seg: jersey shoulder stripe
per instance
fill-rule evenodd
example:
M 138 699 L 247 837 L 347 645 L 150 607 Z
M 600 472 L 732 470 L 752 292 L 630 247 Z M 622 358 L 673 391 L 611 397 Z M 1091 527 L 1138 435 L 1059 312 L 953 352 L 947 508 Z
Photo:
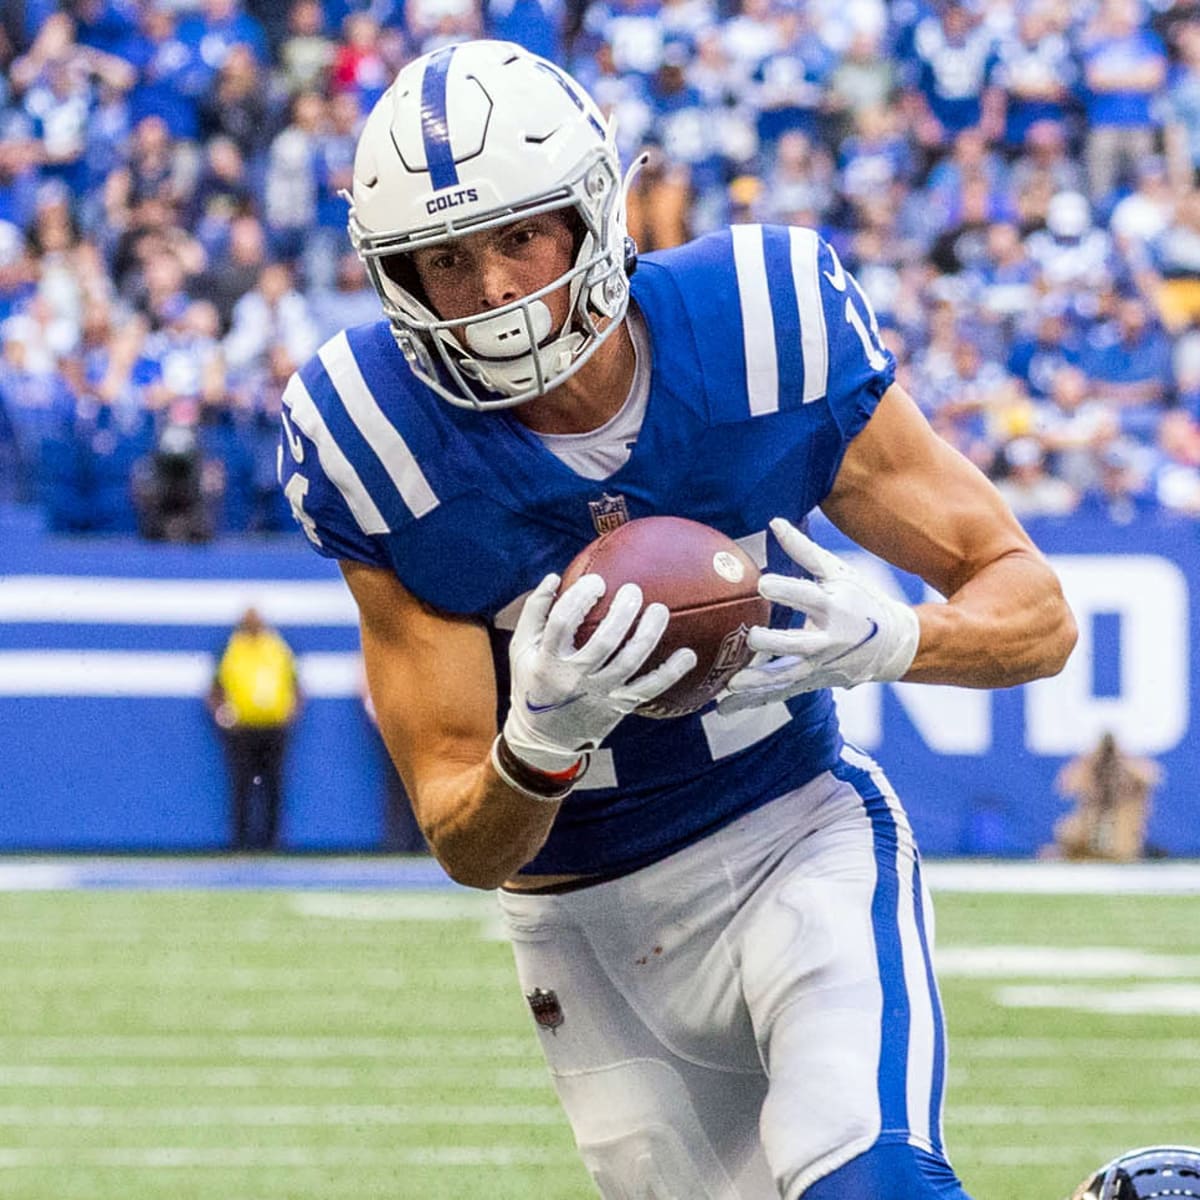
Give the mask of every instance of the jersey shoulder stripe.
M 319 349 L 318 356 L 347 414 L 384 469 L 395 488 L 414 517 L 423 516 L 437 506 L 439 501 L 406 441 L 382 410 L 365 379 L 347 334 L 342 331 Z
M 315 447 L 322 473 L 338 491 L 361 531 L 369 536 L 388 532 L 388 524 L 354 466 L 338 444 L 301 375 L 296 373 L 289 381 L 282 396 L 282 403 L 292 423 Z

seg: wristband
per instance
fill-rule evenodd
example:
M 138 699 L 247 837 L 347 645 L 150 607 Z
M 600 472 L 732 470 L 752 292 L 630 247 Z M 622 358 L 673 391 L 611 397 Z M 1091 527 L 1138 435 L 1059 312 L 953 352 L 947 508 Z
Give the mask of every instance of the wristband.
M 566 798 L 585 773 L 590 762 L 590 756 L 585 754 L 566 771 L 554 773 L 544 772 L 528 765 L 515 755 L 501 733 L 496 738 L 491 747 L 490 760 L 498 776 L 510 788 L 530 798 L 545 802 L 556 803 Z

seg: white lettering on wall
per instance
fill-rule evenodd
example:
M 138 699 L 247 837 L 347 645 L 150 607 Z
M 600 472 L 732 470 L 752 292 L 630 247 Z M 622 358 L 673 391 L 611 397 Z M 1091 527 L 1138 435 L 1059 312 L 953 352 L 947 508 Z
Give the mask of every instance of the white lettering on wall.
M 1061 555 L 1052 560 L 1081 631 L 1078 644 L 1061 675 L 1028 685 L 1025 690 L 1026 746 L 1033 754 L 1070 755 L 1091 747 L 1105 730 L 1112 731 L 1125 750 L 1146 754 L 1162 753 L 1178 745 L 1189 727 L 1190 627 L 1187 578 L 1171 560 L 1149 555 Z M 1103 613 L 1117 616 L 1120 632 L 1119 693 L 1114 696 L 1093 696 L 1093 615 Z

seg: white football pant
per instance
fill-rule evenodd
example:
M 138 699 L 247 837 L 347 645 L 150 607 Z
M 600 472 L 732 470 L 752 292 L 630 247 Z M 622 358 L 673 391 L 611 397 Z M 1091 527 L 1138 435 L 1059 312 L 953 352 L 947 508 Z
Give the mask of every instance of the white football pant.
M 795 1200 L 813 1183 L 879 1142 L 903 1142 L 940 1155 L 945 1033 L 931 965 L 933 918 L 907 818 L 879 767 L 862 753 L 847 747 L 838 767 L 664 860 L 614 881 L 560 894 L 500 893 L 523 991 L 552 991 L 553 1019 L 537 1031 L 584 1161 L 605 1200 Z

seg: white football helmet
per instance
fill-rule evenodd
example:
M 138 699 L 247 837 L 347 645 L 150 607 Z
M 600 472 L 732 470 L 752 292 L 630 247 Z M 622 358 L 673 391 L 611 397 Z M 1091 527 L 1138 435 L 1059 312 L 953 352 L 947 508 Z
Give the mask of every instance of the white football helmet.
M 366 120 L 356 151 L 349 230 L 401 348 L 417 377 L 454 405 L 481 410 L 511 407 L 541 395 L 578 370 L 619 323 L 629 300 L 623 182 L 612 127 L 584 91 L 558 67 L 512 43 L 482 40 L 443 47 L 406 65 Z M 547 286 L 512 303 L 465 318 L 444 321 L 428 306 L 409 256 L 412 251 L 529 216 L 555 210 L 574 210 L 577 248 L 571 270 Z M 571 305 L 566 323 L 555 330 L 544 297 L 566 285 Z

